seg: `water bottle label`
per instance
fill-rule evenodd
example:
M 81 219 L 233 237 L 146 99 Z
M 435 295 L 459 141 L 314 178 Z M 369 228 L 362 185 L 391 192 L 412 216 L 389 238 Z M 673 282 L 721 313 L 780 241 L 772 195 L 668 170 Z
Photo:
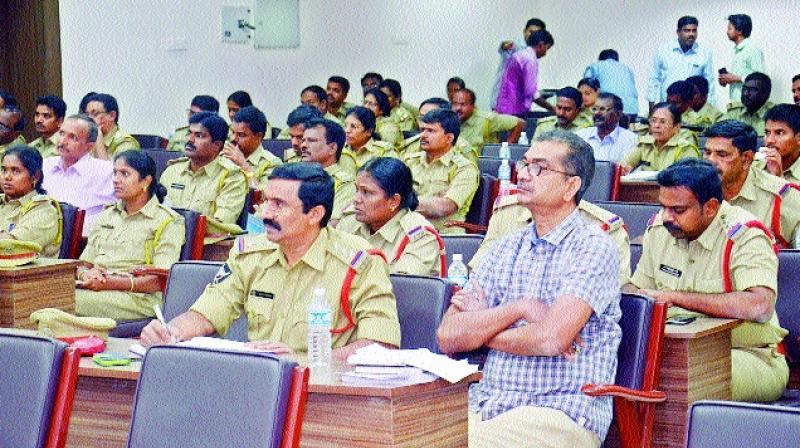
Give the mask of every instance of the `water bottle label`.
M 330 328 L 331 322 L 331 314 L 325 311 L 320 312 L 309 312 L 309 321 L 308 323 L 309 327 L 326 327 Z
M 468 276 L 451 276 L 453 277 L 449 277 L 449 280 L 461 287 L 464 287 L 468 280 Z

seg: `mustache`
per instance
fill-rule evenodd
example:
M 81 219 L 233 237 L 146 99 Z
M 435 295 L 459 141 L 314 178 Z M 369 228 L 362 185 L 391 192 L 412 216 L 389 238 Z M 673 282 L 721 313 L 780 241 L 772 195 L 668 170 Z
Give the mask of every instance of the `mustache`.
M 683 234 L 683 231 L 681 227 L 673 223 L 669 222 L 664 222 L 663 224 L 670 234 L 674 235 L 677 234 Z
M 191 144 L 192 143 L 188 143 L 185 145 L 185 149 L 192 150 L 192 151 L 196 150 L 196 149 L 195 145 Z
M 275 221 L 271 219 L 267 218 L 263 219 L 263 221 L 264 226 L 266 227 L 270 227 L 278 231 L 282 230 L 281 226 Z

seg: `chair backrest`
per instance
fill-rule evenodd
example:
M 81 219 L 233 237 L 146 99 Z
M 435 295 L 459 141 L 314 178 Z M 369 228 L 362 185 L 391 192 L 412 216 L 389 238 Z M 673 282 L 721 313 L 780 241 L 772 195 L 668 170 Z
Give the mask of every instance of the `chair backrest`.
M 452 259 L 452 254 L 457 253 L 462 254 L 464 264 L 468 264 L 480 246 L 485 236 L 477 234 L 465 234 L 463 235 L 442 235 L 446 250 L 447 266 L 450 266 Z
M 450 299 L 453 293 L 454 284 L 444 279 L 433 277 L 397 274 L 391 274 L 391 279 L 393 290 L 396 297 L 397 309 L 401 330 L 401 349 L 425 348 L 435 353 L 440 353 L 436 336 L 436 332 L 443 316 L 450 304 Z
M 648 223 L 651 217 L 660 210 L 661 206 L 656 204 L 634 203 L 611 201 L 593 201 L 594 204 L 611 212 L 619 216 L 624 222 L 628 229 L 629 237 L 632 239 L 644 234 Z
M 636 268 L 641 257 L 643 248 L 642 244 L 636 243 L 631 243 L 630 246 L 630 254 L 631 273 L 635 272 Z
M 156 167 L 156 179 L 160 179 L 161 175 L 167 166 L 169 161 L 183 156 L 184 154 L 179 151 L 167 151 L 163 149 L 155 148 L 143 148 L 142 151 L 148 155 L 154 160 Z
M 494 184 L 497 182 L 497 178 L 491 175 L 485 174 L 481 174 L 478 188 L 473 198 L 468 212 L 465 218 L 466 222 L 483 226 L 487 226 L 491 215 L 494 199 L 496 195 L 496 189 Z
M 128 442 L 128 448 L 189 447 L 241 446 L 281 448 L 287 408 L 291 395 L 293 373 L 296 366 L 295 362 L 259 353 L 236 353 L 178 346 L 157 346 L 149 349 L 143 361 L 137 388 Z
M 656 307 L 655 301 L 649 298 L 633 294 L 622 294 L 620 304 L 622 315 L 619 324 L 622 330 L 622 336 L 618 353 L 618 363 L 615 384 L 637 390 L 655 388 L 657 384 L 647 384 L 648 382 L 657 381 L 661 347 L 655 345 L 660 345 L 663 338 L 666 310 L 665 306 Z M 657 309 L 661 316 L 654 315 Z M 659 359 L 652 359 L 656 354 Z
M 687 448 L 713 448 L 739 446 L 750 448 L 771 448 L 783 446 L 790 446 L 800 440 L 800 409 L 783 406 L 724 401 L 707 401 L 701 400 L 693 403 L 689 411 L 687 441 Z
M 510 158 L 512 163 L 522 159 L 525 153 L 530 149 L 530 145 L 509 144 Z M 500 152 L 501 144 L 488 144 L 483 147 L 480 156 L 485 157 L 491 157 L 498 158 L 500 157 L 499 152 Z M 529 139 L 532 139 L 532 134 L 528 134 Z
M 80 255 L 80 250 L 83 227 L 85 216 L 85 211 L 65 202 L 60 202 L 63 223 L 62 234 L 62 240 L 60 245 L 59 254 L 59 259 L 77 259 Z
M 282 130 L 282 128 L 272 126 L 271 133 L 270 137 L 273 139 L 277 139 L 280 134 Z
M 404 140 L 415 136 L 419 134 L 421 132 L 418 130 L 411 130 L 407 131 L 402 131 L 403 136 Z
M 595 161 L 595 170 L 593 178 L 587 190 L 584 194 L 583 199 L 591 202 L 600 201 L 615 201 L 618 195 L 621 172 L 618 165 L 608 161 Z
M 168 141 L 167 139 L 157 135 L 137 134 L 132 134 L 132 137 L 138 141 L 141 148 L 166 148 Z
M 247 228 L 248 214 L 252 213 L 255 202 L 255 199 L 258 194 L 260 196 L 259 190 L 254 188 L 250 188 L 247 195 L 245 196 L 245 200 L 243 208 L 238 217 L 236 223 L 240 228 L 245 229 Z
M 33 335 L 0 333 L 0 402 L 0 447 L 65 447 L 67 432 L 77 378 L 79 357 L 78 352 L 60 341 Z
M 263 148 L 282 160 L 284 159 L 284 152 L 292 147 L 291 140 L 277 139 L 266 139 L 262 141 L 262 146 Z
M 538 118 L 532 117 L 525 119 L 525 126 L 523 130 L 526 134 L 529 140 L 532 141 L 534 136 L 537 125 Z
M 784 340 L 784 345 L 786 349 L 788 359 L 792 361 L 800 361 L 800 343 L 798 339 L 800 335 L 800 289 L 797 285 L 798 278 L 800 278 L 800 250 L 796 249 L 781 250 L 778 255 L 778 290 L 775 308 L 781 326 L 788 330 L 789 334 Z
M 491 157 L 481 156 L 478 160 L 478 166 L 480 174 L 486 174 L 494 176 L 498 174 L 502 159 L 495 157 Z
M 167 321 L 189 310 L 205 289 L 213 280 L 223 263 L 206 261 L 180 261 L 171 267 L 164 296 L 164 305 L 163 314 Z M 241 341 L 247 341 L 247 319 L 244 314 L 231 325 L 224 338 Z
M 205 216 L 195 211 L 176 207 L 175 211 L 184 217 L 185 223 L 185 241 L 181 250 L 180 261 L 193 260 L 198 260 L 202 259 L 204 237 L 207 229 L 207 221 Z

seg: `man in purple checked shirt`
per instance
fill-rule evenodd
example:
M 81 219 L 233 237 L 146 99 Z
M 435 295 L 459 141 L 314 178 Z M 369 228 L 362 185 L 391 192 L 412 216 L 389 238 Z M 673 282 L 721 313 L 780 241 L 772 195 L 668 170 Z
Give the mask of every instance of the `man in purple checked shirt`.
M 529 35 L 527 39 L 528 47 L 515 53 L 510 59 L 502 76 L 495 110 L 499 113 L 523 116 L 529 112 L 533 101 L 550 112 L 556 113 L 553 107 L 543 99 L 537 98 L 537 89 L 539 64 L 538 60 L 546 55 L 547 51 L 553 46 L 554 42 L 552 35 L 547 30 L 538 30 Z

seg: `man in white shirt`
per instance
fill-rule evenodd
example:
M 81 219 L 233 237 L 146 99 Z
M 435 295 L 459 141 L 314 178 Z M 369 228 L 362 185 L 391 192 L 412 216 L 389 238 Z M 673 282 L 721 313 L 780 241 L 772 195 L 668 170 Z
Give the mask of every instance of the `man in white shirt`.
M 623 101 L 617 96 L 610 93 L 602 92 L 592 108 L 594 127 L 582 129 L 575 132 L 593 148 L 595 160 L 603 160 L 617 162 L 621 159 L 636 146 L 637 138 L 636 134 L 619 126 L 619 121 L 623 111 Z

